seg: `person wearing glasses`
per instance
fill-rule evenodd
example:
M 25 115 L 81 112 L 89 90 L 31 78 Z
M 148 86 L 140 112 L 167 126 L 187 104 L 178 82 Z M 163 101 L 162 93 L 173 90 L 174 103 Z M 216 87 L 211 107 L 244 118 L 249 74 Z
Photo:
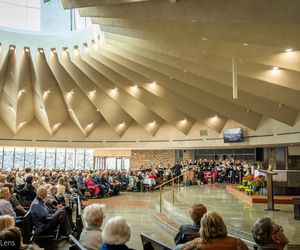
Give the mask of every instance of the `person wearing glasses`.
M 283 231 L 283 228 L 272 221 L 271 218 L 267 217 L 262 217 L 258 219 L 257 219 L 253 226 L 252 231 L 253 236 L 256 243 L 257 244 L 256 249 L 263 250 L 283 250 L 286 245 L 288 244 L 288 240 Z

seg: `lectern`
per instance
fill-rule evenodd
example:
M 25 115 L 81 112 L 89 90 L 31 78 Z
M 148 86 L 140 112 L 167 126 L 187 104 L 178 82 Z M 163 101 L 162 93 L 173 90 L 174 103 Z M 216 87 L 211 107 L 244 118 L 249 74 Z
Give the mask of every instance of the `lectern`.
M 267 201 L 268 205 L 267 209 L 264 210 L 269 211 L 278 211 L 278 209 L 274 209 L 274 204 L 273 187 L 273 175 L 277 175 L 277 173 L 272 171 L 264 170 L 259 170 L 259 172 L 264 173 L 266 175 L 267 187 Z

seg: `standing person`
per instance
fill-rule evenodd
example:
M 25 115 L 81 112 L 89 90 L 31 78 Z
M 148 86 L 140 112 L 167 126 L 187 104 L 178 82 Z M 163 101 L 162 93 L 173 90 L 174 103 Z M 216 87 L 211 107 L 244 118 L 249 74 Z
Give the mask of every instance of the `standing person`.
M 178 160 L 176 163 L 172 168 L 173 178 L 179 176 L 181 173 L 182 166 L 179 162 Z M 176 180 L 174 181 L 177 183 L 179 183 L 179 178 Z
M 288 240 L 283 231 L 283 228 L 272 221 L 271 218 L 267 217 L 262 217 L 258 219 L 257 219 L 253 226 L 252 231 L 253 236 L 256 243 L 257 243 L 257 248 L 255 249 L 264 250 L 283 250 L 286 245 L 288 244 Z

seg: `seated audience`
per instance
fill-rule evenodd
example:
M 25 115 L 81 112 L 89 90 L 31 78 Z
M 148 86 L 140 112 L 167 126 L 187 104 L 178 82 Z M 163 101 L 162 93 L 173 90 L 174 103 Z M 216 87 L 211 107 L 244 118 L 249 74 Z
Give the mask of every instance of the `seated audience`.
M 47 191 L 44 187 L 40 187 L 37 191 L 37 196 L 33 201 L 30 207 L 31 217 L 32 215 L 32 221 L 34 226 L 35 234 L 40 235 L 50 234 L 60 225 L 59 231 L 60 235 L 68 235 L 72 233 L 71 226 L 68 217 L 64 208 L 58 209 L 53 215 L 44 203 L 44 201 L 47 197 Z
M 15 218 L 16 218 L 16 213 L 14 211 L 12 206 L 10 202 L 11 195 L 8 187 L 4 187 L 0 189 L 0 215 L 10 215 Z
M 204 214 L 201 220 L 200 233 L 200 237 L 199 237 L 180 246 L 176 249 L 184 250 L 201 249 L 203 250 L 208 249 L 214 249 L 231 250 L 235 249 L 246 250 L 249 248 L 247 246 L 241 239 L 230 236 L 227 235 L 227 229 L 225 224 L 222 218 L 218 213 L 214 212 L 209 212 Z
M 194 238 L 199 237 L 200 223 L 201 219 L 203 216 L 207 211 L 206 207 L 202 204 L 200 203 L 197 203 L 193 204 L 189 211 L 192 221 L 193 219 L 193 224 L 191 224 L 181 225 L 177 234 L 174 239 L 175 244 L 182 244 L 194 239 Z
M 103 211 L 104 207 L 104 205 L 98 204 L 94 204 L 87 206 L 84 210 L 83 218 L 85 222 L 85 227 L 80 236 L 80 241 L 85 248 L 93 250 L 98 250 L 101 248 L 102 244 L 102 232 L 100 228 L 102 224 L 104 217 Z
M 14 227 L 15 225 L 15 221 L 13 217 L 9 215 L 3 215 L 1 216 L 0 217 L 0 233 L 3 230 Z
M 130 227 L 125 220 L 125 219 L 119 216 L 115 216 L 115 217 L 109 219 L 105 225 L 102 235 L 103 239 L 103 244 L 101 248 L 101 250 L 126 250 L 131 249 L 126 246 L 126 243 L 130 240 L 131 232 Z
M 273 222 L 270 217 L 260 217 L 254 224 L 252 230 L 252 232 L 254 239 L 258 246 L 256 249 L 263 250 L 281 250 L 288 244 L 288 240 L 283 231 L 282 227 Z

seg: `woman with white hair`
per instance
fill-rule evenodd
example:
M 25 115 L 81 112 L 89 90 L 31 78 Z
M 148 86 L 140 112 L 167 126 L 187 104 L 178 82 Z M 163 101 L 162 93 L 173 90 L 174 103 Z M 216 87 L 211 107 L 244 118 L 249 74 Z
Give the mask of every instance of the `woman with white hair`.
M 80 241 L 87 249 L 94 250 L 98 250 L 101 248 L 102 244 L 102 232 L 100 228 L 102 224 L 104 218 L 104 214 L 103 211 L 105 206 L 100 204 L 92 204 L 88 206 L 84 209 L 84 211 L 83 218 L 85 222 L 85 227 L 80 236 Z
M 126 221 L 125 220 L 125 219 L 120 216 L 116 216 L 111 218 L 107 221 L 102 234 L 103 240 L 103 244 L 101 250 L 131 250 L 125 244 L 130 240 L 131 232 L 130 227 Z

